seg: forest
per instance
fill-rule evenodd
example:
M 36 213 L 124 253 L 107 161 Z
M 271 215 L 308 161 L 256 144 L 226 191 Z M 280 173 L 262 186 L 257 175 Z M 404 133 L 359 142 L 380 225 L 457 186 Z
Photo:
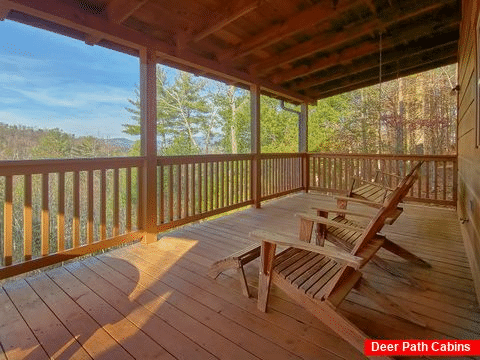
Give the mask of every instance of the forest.
M 320 100 L 317 105 L 309 107 L 309 152 L 316 152 L 420 154 L 455 154 L 457 103 L 456 93 L 451 93 L 456 84 L 456 65 L 451 65 L 366 88 Z M 173 80 L 169 81 L 163 68 L 159 67 L 157 74 L 158 148 L 159 155 L 223 153 L 248 153 L 250 149 L 250 102 L 249 93 L 236 87 L 218 83 L 180 71 Z M 261 96 L 261 142 L 262 152 L 296 152 L 298 148 L 298 119 L 296 115 L 281 109 L 277 99 Z M 127 109 L 131 114 L 132 122 L 124 125 L 126 134 L 139 135 L 140 110 L 139 93 L 137 88 L 133 99 L 129 99 L 130 105 Z
M 309 106 L 309 152 L 425 154 L 455 154 L 456 141 L 457 97 L 452 91 L 456 83 L 456 65 L 451 65 L 318 101 L 317 106 Z M 248 153 L 250 149 L 250 97 L 247 91 L 186 73 L 178 71 L 174 77 L 168 77 L 165 68 L 159 66 L 157 74 L 158 154 L 163 156 L 218 153 L 234 154 Z M 131 120 L 123 125 L 124 133 L 138 138 L 136 142 L 125 139 L 103 139 L 92 136 L 78 137 L 58 129 L 36 129 L 24 126 L 0 124 L 0 160 L 44 159 L 53 158 L 83 158 L 139 155 L 140 112 L 139 87 L 133 89 L 129 104 L 125 109 Z M 262 152 L 296 152 L 298 148 L 298 119 L 296 115 L 281 109 L 277 99 L 261 96 L 261 142 Z

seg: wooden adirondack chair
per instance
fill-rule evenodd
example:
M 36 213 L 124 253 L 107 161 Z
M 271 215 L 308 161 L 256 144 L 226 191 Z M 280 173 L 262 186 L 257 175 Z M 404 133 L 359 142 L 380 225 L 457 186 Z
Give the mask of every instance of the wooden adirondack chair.
M 261 243 L 261 259 L 259 278 L 258 308 L 262 311 L 266 311 L 270 286 L 272 281 L 297 302 L 361 352 L 363 351 L 364 342 L 368 337 L 352 323 L 335 310 L 353 288 L 373 300 L 388 312 L 425 327 L 423 322 L 407 309 L 372 287 L 364 278 L 359 270 L 370 261 L 386 239 L 378 233 L 396 200 L 391 200 L 381 207 L 365 229 L 329 220 L 324 218 L 301 214 L 301 223 L 299 239 L 288 238 L 279 234 L 256 230 L 249 235 Z M 328 227 L 324 230 L 328 233 L 333 227 L 360 234 L 359 238 L 349 252 L 338 249 L 331 249 L 310 243 L 315 222 Z M 276 255 L 276 245 L 289 247 Z
M 386 219 L 392 219 L 395 215 L 399 207 L 398 205 L 408 193 L 411 188 L 418 177 L 418 171 L 423 162 L 418 162 L 396 188 L 388 197 L 384 204 L 390 210 L 386 210 Z M 361 240 L 361 235 L 340 230 L 333 228 L 328 230 L 324 224 L 317 224 L 317 244 L 323 245 L 324 241 L 328 240 L 333 243 L 344 249 L 349 250 L 354 247 L 356 242 Z M 382 246 L 385 250 L 389 251 L 402 258 L 419 266 L 426 268 L 431 268 L 430 264 L 399 245 L 386 238 L 385 237 Z M 364 213 L 347 210 L 343 206 L 336 209 L 316 208 L 318 216 L 327 218 L 330 211 L 339 214 L 331 220 L 335 222 L 340 222 L 346 225 L 355 226 L 359 226 L 357 222 L 346 218 L 346 215 L 367 216 Z M 394 275 L 407 279 L 412 285 L 417 285 L 414 280 L 409 278 L 404 274 L 397 270 L 381 259 L 376 256 L 374 260 L 375 264 Z
M 335 225 L 331 226 L 319 223 L 317 226 L 317 231 L 316 244 L 323 246 L 326 239 L 342 249 L 349 251 L 354 248 L 356 243 L 362 240 L 361 234 L 336 227 Z M 385 203 L 391 209 L 386 211 L 386 218 L 390 220 L 398 207 L 398 204 L 406 195 L 417 178 L 421 163 L 418 163 L 400 183 L 394 191 L 390 194 Z M 353 215 L 359 217 L 371 217 L 361 212 L 338 208 L 334 209 L 330 208 L 316 208 L 318 216 L 328 219 L 329 212 L 337 215 L 331 220 L 334 223 L 341 223 L 348 226 L 357 227 L 361 226 L 357 222 L 346 217 L 348 215 Z M 382 247 L 386 250 L 418 266 L 430 269 L 431 265 L 403 247 L 384 237 Z M 419 289 L 425 290 L 423 286 L 409 275 L 376 255 L 372 257 L 372 262 L 380 268 L 401 280 Z
M 418 172 L 424 161 L 419 161 L 403 179 L 397 175 L 384 173 L 377 171 L 374 182 L 367 181 L 360 179 L 354 179 L 346 196 L 340 196 L 336 197 L 337 201 L 337 207 L 346 209 L 348 202 L 352 202 L 369 206 L 371 207 L 380 208 L 385 201 L 391 196 L 393 192 L 401 186 L 408 184 L 404 191 L 404 198 L 408 193 L 418 177 Z M 386 185 L 379 182 L 378 180 L 379 174 L 386 176 L 395 177 L 400 180 L 401 180 L 397 188 L 391 188 Z M 403 211 L 403 207 L 397 206 L 387 218 L 384 224 L 393 224 Z M 357 181 L 364 184 L 356 188 L 354 188 Z

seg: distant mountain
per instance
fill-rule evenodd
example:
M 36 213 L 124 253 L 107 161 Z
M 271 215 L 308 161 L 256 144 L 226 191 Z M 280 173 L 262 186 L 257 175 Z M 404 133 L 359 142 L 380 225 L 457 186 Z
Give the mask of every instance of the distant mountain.
M 113 138 L 111 139 L 104 139 L 105 143 L 109 144 L 113 146 L 118 147 L 127 152 L 131 149 L 135 142 L 132 140 L 124 138 Z

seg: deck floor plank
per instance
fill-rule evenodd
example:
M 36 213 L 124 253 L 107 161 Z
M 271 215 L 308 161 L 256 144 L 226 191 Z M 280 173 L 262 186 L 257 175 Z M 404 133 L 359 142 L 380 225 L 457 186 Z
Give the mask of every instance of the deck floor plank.
M 257 311 L 255 297 L 258 290 L 258 258 L 244 267 L 253 298 L 243 297 L 236 271 L 225 271 L 215 281 L 207 276 L 210 263 L 254 243 L 247 235 L 256 228 L 294 236 L 298 231 L 298 218 L 292 216 L 298 212 L 313 212 L 312 207 L 333 206 L 334 198 L 316 193 L 294 195 L 262 203 L 262 209 L 251 208 L 211 220 L 188 225 L 160 235 L 157 243 L 146 245 L 140 243 L 74 262 L 68 265 L 6 284 L 0 291 L 0 359 L 19 359 L 72 358 L 119 359 L 135 358 L 196 359 L 360 359 L 364 357 L 314 317 L 276 288 L 272 288 L 268 313 Z M 471 274 L 462 241 L 455 211 L 451 209 L 405 204 L 404 211 L 395 224 L 382 228 L 385 235 L 429 262 L 433 268 L 422 269 L 382 250 L 380 256 L 421 283 L 426 290 L 413 288 L 371 264 L 362 269 L 372 285 L 408 307 L 429 325 L 426 329 L 385 313 L 375 304 L 353 291 L 340 306 L 340 311 L 366 333 L 376 338 L 410 338 L 423 339 L 446 338 L 480 338 L 480 310 L 476 301 Z M 373 214 L 375 209 L 365 209 L 352 204 L 351 209 Z M 362 224 L 366 219 L 356 218 Z
M 132 359 L 133 357 L 117 342 L 77 304 L 76 299 L 71 298 L 46 275 L 42 274 L 26 279 L 29 284 L 63 324 L 76 338 L 86 351 L 95 359 Z
M 7 295 L 3 288 L 0 288 L 0 308 L 1 312 L 0 337 L 0 343 L 6 356 L 10 359 L 37 359 L 41 360 L 49 358 L 47 354 L 16 308 L 14 304 Z
M 49 356 L 58 359 L 92 359 L 78 342 L 56 317 L 28 284 L 24 281 L 18 281 L 14 283 L 7 284 L 4 288 L 10 298 L 15 304 L 16 307 L 25 321 L 38 339 Z
M 184 294 L 197 299 L 204 305 L 241 325 L 255 333 L 258 337 L 263 337 L 289 351 L 296 353 L 304 359 L 316 359 L 320 356 L 325 359 L 338 359 L 338 356 L 332 356 L 332 353 L 323 349 L 307 343 L 288 331 L 271 322 L 263 321 L 255 311 L 253 314 L 238 306 L 239 301 L 230 302 L 222 298 L 219 293 L 213 293 L 211 281 L 207 281 L 201 286 L 188 280 L 194 274 L 184 271 L 173 263 L 168 272 L 162 276 L 162 281 Z M 158 268 L 158 259 L 145 247 L 138 247 L 129 252 L 129 255 L 133 255 L 137 256 L 136 262 L 144 259 L 154 265 Z
M 215 359 L 215 357 L 150 311 L 140 303 L 129 298 L 128 289 L 127 293 L 123 293 L 106 279 L 111 279 L 110 273 L 98 266 L 99 261 L 93 258 L 81 263 L 72 263 L 65 268 L 103 299 L 118 310 L 124 316 L 164 348 L 176 358 L 186 360 L 195 358 L 200 360 L 207 359 Z M 97 271 L 92 270 L 91 267 Z
M 111 306 L 64 268 L 57 268 L 47 273 L 50 278 L 87 313 L 114 339 L 130 354 L 137 359 L 158 359 L 171 360 L 175 358 L 154 341 L 140 329 L 138 328 L 117 310 Z M 68 268 L 72 268 L 75 264 L 71 264 Z

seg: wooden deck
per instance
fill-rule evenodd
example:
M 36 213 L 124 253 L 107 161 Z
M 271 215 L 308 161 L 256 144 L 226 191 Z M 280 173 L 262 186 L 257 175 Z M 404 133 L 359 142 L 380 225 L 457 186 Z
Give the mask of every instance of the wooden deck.
M 205 274 L 211 262 L 249 245 L 248 232 L 260 228 L 295 234 L 298 220 L 293 217 L 294 212 L 308 210 L 311 206 L 332 203 L 332 198 L 317 194 L 299 194 L 265 203 L 262 209 L 249 209 L 213 220 L 186 226 L 166 234 L 166 238 L 150 245 L 137 244 L 92 257 L 32 276 L 5 283 L 0 290 L 0 359 L 91 359 L 215 359 L 362 359 L 362 355 L 279 291 L 273 288 L 268 314 L 256 311 L 256 302 L 241 295 L 240 284 L 236 273 L 225 273 L 214 281 Z M 480 339 L 480 314 L 455 212 L 449 209 L 407 205 L 396 224 L 384 228 L 386 234 L 432 264 L 432 270 L 417 268 L 383 252 L 379 254 L 415 277 L 427 289 L 423 291 L 397 281 L 371 264 L 364 268 L 365 275 L 377 287 L 407 305 L 429 325 L 426 329 L 384 314 L 373 304 L 352 292 L 341 305 L 343 313 L 369 335 L 379 338 L 445 338 Z M 245 266 L 252 293 L 256 294 L 258 260 Z

